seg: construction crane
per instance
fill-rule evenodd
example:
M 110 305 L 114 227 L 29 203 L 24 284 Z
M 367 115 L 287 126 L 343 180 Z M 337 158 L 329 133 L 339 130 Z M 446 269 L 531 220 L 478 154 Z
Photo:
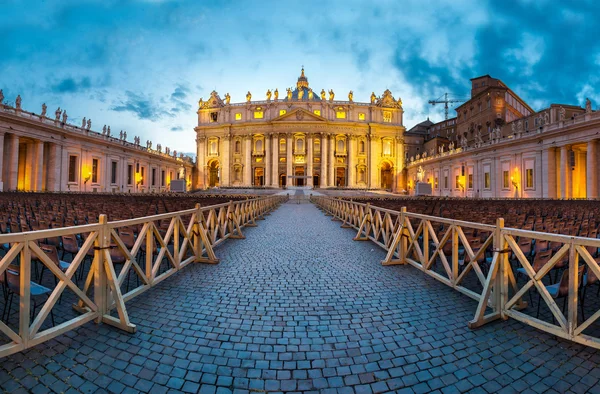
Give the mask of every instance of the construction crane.
M 467 101 L 467 99 L 455 98 L 450 98 L 449 100 L 449 93 L 445 93 L 444 95 L 435 100 L 429 100 L 428 103 L 432 105 L 439 104 L 444 104 L 445 114 L 445 118 L 447 121 L 448 117 L 449 111 L 449 105 L 447 104 L 454 103 L 461 103 Z

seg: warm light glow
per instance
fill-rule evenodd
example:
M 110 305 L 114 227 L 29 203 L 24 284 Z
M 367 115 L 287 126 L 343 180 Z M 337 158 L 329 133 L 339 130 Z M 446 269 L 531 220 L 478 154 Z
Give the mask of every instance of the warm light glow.
M 285 115 L 287 112 L 288 111 L 284 109 L 280 109 L 282 110 L 279 110 L 279 116 Z
M 360 113 L 359 112 L 358 117 L 359 120 L 363 120 L 364 122 L 365 118 L 365 114 L 364 113 Z
M 264 115 L 263 111 L 255 111 L 254 114 L 254 118 L 257 119 L 262 119 Z
M 319 110 L 314 110 L 313 113 L 318 116 L 322 115 L 321 114 L 321 111 Z
M 240 113 L 236 113 L 235 116 L 235 120 L 241 120 L 242 118 L 242 114 Z
M 344 111 L 336 111 L 336 118 L 341 119 L 345 119 L 346 117 L 346 112 Z

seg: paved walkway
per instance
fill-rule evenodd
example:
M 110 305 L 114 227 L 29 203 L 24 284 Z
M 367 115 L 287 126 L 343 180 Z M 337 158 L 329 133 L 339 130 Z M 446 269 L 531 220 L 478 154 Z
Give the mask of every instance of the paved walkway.
M 284 392 L 363 393 L 395 391 L 418 392 L 442 391 L 509 392 L 598 392 L 600 352 L 551 337 L 513 321 L 491 324 L 473 332 L 466 327 L 476 307 L 475 303 L 409 266 L 381 267 L 383 251 L 369 242 L 352 242 L 353 231 L 341 228 L 310 204 L 285 204 L 255 228 L 245 229 L 246 240 L 230 240 L 216 250 L 221 265 L 193 265 L 127 304 L 132 319 L 139 331 L 131 335 L 105 325 L 89 324 L 34 349 L 0 360 L 0 387 L 6 391 L 57 392 L 191 392 L 212 393 Z

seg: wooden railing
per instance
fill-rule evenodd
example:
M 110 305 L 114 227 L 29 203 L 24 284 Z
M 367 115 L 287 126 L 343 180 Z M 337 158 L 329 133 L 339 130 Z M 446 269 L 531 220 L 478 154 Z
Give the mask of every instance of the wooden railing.
M 90 321 L 103 322 L 131 332 L 137 328 L 129 319 L 125 302 L 139 295 L 193 262 L 218 263 L 213 248 L 229 238 L 244 238 L 242 228 L 254 226 L 281 203 L 286 200 L 288 196 L 269 196 L 202 207 L 198 204 L 192 209 L 128 220 L 108 222 L 106 215 L 100 215 L 99 223 L 73 227 L 0 235 L 0 245 L 7 245 L 7 251 L 0 261 L 0 277 L 6 302 L 14 297 L 19 297 L 17 318 L 0 321 L 0 333 L 9 339 L 0 346 L 0 357 L 26 349 L 62 334 Z M 55 245 L 62 244 L 61 250 L 68 250 L 73 254 L 70 263 L 59 260 Z M 37 314 L 32 305 L 32 297 L 39 297 L 41 292 L 46 297 Z M 73 308 L 57 307 L 64 295 L 70 298 Z M 67 248 L 67 239 L 81 239 L 81 246 L 75 246 L 76 250 Z M 45 269 L 54 276 L 54 281 L 41 282 Z M 40 266 L 42 270 L 38 277 L 31 276 Z M 54 288 L 44 287 L 45 283 L 54 283 Z M 90 261 L 89 270 L 84 267 L 86 259 Z M 86 279 L 79 285 L 78 277 Z M 63 320 L 54 325 L 55 318 Z M 111 315 L 111 311 L 116 309 L 116 316 Z
M 342 227 L 357 229 L 354 241 L 370 240 L 387 251 L 383 265 L 409 264 L 447 285 L 479 302 L 473 320 L 469 322 L 469 327 L 475 328 L 494 320 L 512 318 L 557 336 L 600 349 L 600 326 L 595 324 L 600 317 L 598 302 L 592 306 L 593 313 L 585 320 L 583 304 L 586 286 L 600 285 L 594 278 L 600 278 L 600 257 L 594 258 L 592 254 L 597 253 L 600 247 L 600 240 L 596 239 L 505 228 L 503 218 L 498 218 L 495 225 L 489 225 L 455 220 L 407 212 L 406 208 L 396 211 L 356 202 L 313 195 L 310 199 L 328 215 L 342 222 Z M 524 301 L 523 297 L 534 290 L 538 298 L 537 315 L 532 305 Z M 541 245 L 534 258 L 525 256 L 525 244 L 530 246 Z M 555 302 L 562 297 L 567 308 L 565 315 Z M 539 318 L 540 305 L 545 305 L 549 312 L 545 315 L 546 319 Z M 563 267 L 562 279 L 552 281 L 551 272 L 555 272 L 557 277 Z M 524 283 L 518 284 L 517 276 L 523 277 Z

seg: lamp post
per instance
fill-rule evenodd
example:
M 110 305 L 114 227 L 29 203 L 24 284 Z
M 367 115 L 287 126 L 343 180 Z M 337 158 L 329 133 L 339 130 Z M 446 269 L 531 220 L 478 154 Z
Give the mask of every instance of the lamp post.
M 519 196 L 519 185 L 517 181 L 511 175 L 511 180 L 512 184 L 515 189 L 515 197 L 518 198 Z
M 92 172 L 88 172 L 87 177 L 84 178 L 84 192 L 88 191 L 87 190 L 87 183 L 90 179 L 92 174 L 90 173 Z

